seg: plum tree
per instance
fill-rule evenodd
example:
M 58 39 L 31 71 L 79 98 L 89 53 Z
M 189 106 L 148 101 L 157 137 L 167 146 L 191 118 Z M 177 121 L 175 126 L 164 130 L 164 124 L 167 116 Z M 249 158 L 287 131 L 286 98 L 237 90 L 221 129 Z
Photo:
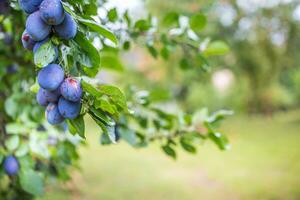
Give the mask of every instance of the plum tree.
M 66 78 L 61 85 L 60 88 L 61 95 L 67 100 L 74 102 L 79 102 L 82 96 L 82 89 L 80 83 L 81 82 L 76 79 L 71 77 L 67 78 Z
M 46 111 L 46 117 L 49 123 L 53 125 L 56 125 L 62 123 L 64 120 L 64 118 L 60 113 L 58 109 L 58 108 L 57 104 L 53 103 L 51 103 L 47 106 Z
M 40 5 L 43 0 L 19 0 L 20 7 L 27 13 L 30 14 L 38 10 Z
M 89 115 L 91 120 L 95 121 L 99 128 L 101 144 L 113 144 L 120 140 L 125 141 L 133 147 L 147 147 L 153 141 L 160 140 L 162 152 L 176 159 L 176 148 L 180 147 L 190 153 L 196 153 L 197 145 L 205 140 L 212 140 L 222 151 L 229 148 L 227 137 L 219 133 L 217 125 L 231 112 L 221 111 L 211 114 L 205 109 L 201 110 L 201 121 L 197 121 L 193 113 L 178 112 L 170 113 L 159 105 L 161 101 L 168 102 L 159 95 L 152 94 L 154 89 L 120 83 L 119 87 L 101 83 L 94 79 L 101 69 L 114 70 L 120 73 L 127 71 L 120 58 L 121 51 L 128 51 L 130 46 L 144 46 L 154 58 L 170 59 L 175 55 L 183 60 L 180 64 L 196 73 L 207 71 L 210 67 L 205 49 L 199 50 L 199 46 L 210 46 L 207 38 L 194 27 L 204 27 L 203 20 L 194 21 L 181 28 L 180 18 L 190 19 L 200 13 L 178 13 L 166 14 L 163 23 L 156 23 L 153 17 L 132 20 L 128 12 L 120 13 L 115 8 L 107 11 L 107 15 L 99 17 L 97 7 L 100 2 L 93 0 L 45 1 L 40 8 L 41 0 L 19 0 L 20 7 L 29 14 L 25 24 L 24 19 L 27 15 L 16 5 L 16 1 L 9 1 L 11 12 L 4 16 L 0 12 L 0 36 L 7 33 L 13 36 L 11 45 L 0 44 L 0 184 L 1 188 L 0 199 L 21 199 L 28 200 L 43 194 L 43 189 L 48 177 L 66 181 L 70 178 L 70 168 L 79 159 L 78 148 L 85 140 L 86 129 L 85 116 Z M 8 155 L 14 155 L 15 159 L 10 158 L 16 169 L 22 169 L 16 175 L 16 170 L 9 171 L 14 177 L 5 176 Z M 209 49 L 210 57 L 214 51 L 220 56 L 220 45 L 214 45 Z M 175 29 L 181 29 L 181 35 L 169 34 Z M 26 49 L 32 49 L 33 53 L 20 48 L 21 42 Z M 2 191 L 2 180 L 9 183 Z M 106 0 L 101 0 L 101 7 L 106 8 Z M 174 91 L 168 88 L 171 97 Z M 221 52 L 224 52 L 224 45 L 221 45 Z M 20 28 L 25 26 L 24 34 Z M 9 66 L 18 66 L 13 69 Z
M 61 38 L 67 40 L 74 38 L 77 32 L 77 25 L 73 18 L 67 13 L 65 14 L 65 18 L 62 23 L 56 26 L 54 26 L 55 33 Z
M 60 65 L 54 64 L 49 64 L 49 65 L 43 68 L 38 74 L 38 82 L 41 87 L 46 90 L 53 91 L 57 89 L 60 86 L 64 79 L 64 71 L 61 67 Z
M 49 35 L 51 30 L 51 26 L 47 24 L 42 20 L 40 15 L 40 11 L 35 11 L 35 12 L 29 15 L 26 22 L 26 30 L 32 39 L 36 41 L 41 41 L 45 39 Z
M 74 119 L 79 116 L 81 105 L 80 101 L 76 102 L 69 101 L 62 97 L 61 96 L 58 103 L 58 107 L 59 111 L 64 118 L 70 119 Z
M 24 48 L 30 50 L 32 50 L 34 47 L 36 43 L 31 37 L 25 29 L 22 35 L 22 43 Z
M 9 155 L 11 156 L 7 156 L 4 161 L 3 166 L 5 171 L 8 175 L 12 176 L 17 174 L 19 170 L 19 165 L 18 161 L 15 156 Z
M 62 4 L 60 0 L 45 0 L 41 3 L 40 8 L 41 17 L 47 24 L 52 25 L 56 25 L 61 24 L 64 19 L 65 15 L 65 13 Z

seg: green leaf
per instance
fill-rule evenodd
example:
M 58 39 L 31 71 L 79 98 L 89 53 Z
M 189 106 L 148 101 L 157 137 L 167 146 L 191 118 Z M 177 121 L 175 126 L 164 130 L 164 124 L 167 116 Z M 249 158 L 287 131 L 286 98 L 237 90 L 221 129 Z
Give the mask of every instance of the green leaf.
M 227 110 L 220 110 L 214 113 L 209 117 L 205 120 L 210 123 L 214 123 L 218 122 L 222 120 L 227 116 L 233 115 L 234 114 L 233 111 Z
M 102 95 L 103 94 L 99 92 L 98 89 L 91 84 L 87 83 L 87 82 L 82 80 L 81 82 L 81 86 L 83 90 L 84 91 L 95 97 L 101 97 Z
M 190 153 L 194 153 L 192 154 L 196 153 L 197 150 L 196 149 L 191 143 L 192 141 L 185 138 L 186 137 L 181 137 L 180 139 L 180 143 L 183 149 Z
M 169 13 L 164 17 L 162 21 L 163 25 L 168 27 L 174 24 L 178 25 L 179 18 L 179 14 L 175 12 L 171 12 Z
M 226 43 L 222 41 L 215 41 L 211 43 L 210 43 L 206 49 L 205 49 L 203 53 L 205 54 L 203 55 L 210 56 L 223 55 L 229 52 L 230 49 Z
M 119 128 L 119 132 L 121 136 L 121 138 L 131 145 L 134 146 L 137 144 L 137 141 L 135 132 L 133 130 L 125 128 Z
M 67 120 L 67 121 L 69 128 L 71 128 L 70 132 L 73 134 L 75 129 L 77 134 L 78 132 L 78 134 L 81 138 L 85 139 L 85 125 L 84 120 L 82 115 L 73 120 Z
M 86 65 L 84 66 L 92 69 L 86 69 L 89 70 L 95 71 L 95 73 L 92 73 L 91 76 L 95 76 L 97 73 L 99 69 L 100 65 L 100 56 L 98 51 L 85 37 L 83 33 L 80 32 L 79 31 L 74 39 L 74 40 L 81 48 L 87 55 L 91 63 L 91 66 Z M 85 63 L 87 62 L 82 62 Z
M 193 31 L 198 32 L 202 30 L 206 25 L 207 24 L 207 20 L 205 16 L 206 15 L 204 15 L 200 13 L 193 15 L 190 19 L 190 26 Z
M 107 124 L 103 118 L 103 116 L 100 116 L 98 112 L 98 115 L 95 114 L 95 112 L 89 112 L 89 113 L 94 121 L 98 124 L 103 131 L 104 135 L 105 133 L 108 138 L 109 138 L 112 143 L 116 143 L 115 128 L 115 122 L 112 126 L 112 124 Z
M 140 31 L 148 31 L 151 27 L 151 25 L 149 21 L 144 19 L 140 19 L 142 20 L 138 20 L 135 24 L 134 27 Z
M 8 115 L 13 118 L 17 118 L 16 117 L 19 111 L 18 106 L 18 102 L 16 102 L 16 99 L 12 96 L 8 98 L 7 98 L 5 102 L 5 110 Z
M 8 134 L 24 134 L 29 132 L 29 131 L 26 127 L 25 128 L 23 124 L 19 123 L 10 123 L 6 125 L 6 130 Z
M 222 134 L 218 132 L 216 132 L 210 131 L 208 137 L 217 144 L 218 147 L 222 150 L 229 150 L 231 147 L 229 143 L 227 138 Z
M 176 153 L 174 149 L 169 145 L 166 145 L 162 146 L 163 151 L 167 154 L 165 155 L 167 155 L 173 158 L 174 159 L 176 159 Z
M 104 125 L 109 126 L 115 126 L 115 121 L 111 118 L 105 113 L 102 111 L 98 109 L 92 108 L 94 107 L 90 107 L 89 109 L 89 113 L 91 114 L 103 123 Z
M 148 43 L 147 44 L 147 48 L 149 52 L 152 56 L 152 57 L 157 58 L 158 57 L 158 53 L 156 49 L 152 44 Z
M 13 151 L 17 149 L 19 145 L 20 141 L 19 136 L 15 135 L 9 138 L 10 139 L 5 140 L 5 146 L 6 146 L 8 150 Z
M 52 43 L 50 39 L 49 41 L 41 45 L 38 49 L 34 55 L 34 62 L 36 66 L 41 68 L 46 66 L 51 63 L 55 61 L 56 57 L 56 54 L 55 47 Z
M 114 43 L 116 45 L 118 44 L 118 40 L 114 33 L 107 29 L 103 26 L 99 24 L 98 24 L 94 21 L 86 19 L 80 18 L 78 17 L 77 19 L 83 24 L 87 26 L 93 31 L 97 32 L 98 33 L 104 37 L 108 39 Z
M 37 94 L 40 88 L 39 84 L 37 82 L 30 87 L 30 91 L 36 94 L 36 92 Z
M 29 146 L 26 144 L 22 144 L 17 150 L 15 153 L 16 156 L 19 157 L 25 156 L 29 151 Z
M 42 196 L 44 192 L 44 187 L 42 177 L 36 172 L 30 169 L 25 169 L 27 170 L 21 170 L 21 173 L 19 174 L 20 182 L 22 189 L 27 192 L 35 196 Z
M 118 15 L 117 10 L 118 9 L 114 8 L 110 10 L 109 11 L 107 15 L 107 16 L 109 20 L 109 21 L 114 22 L 118 19 Z
M 95 101 L 94 105 L 96 109 L 100 109 L 113 115 L 113 114 L 117 113 L 117 109 L 115 105 L 111 104 L 110 102 L 105 99 L 99 99 Z
M 125 111 L 128 111 L 126 99 L 125 95 L 124 95 L 120 89 L 114 86 L 107 85 L 103 85 L 98 87 L 100 92 L 106 95 L 110 98 L 110 100 L 116 104 L 122 109 Z

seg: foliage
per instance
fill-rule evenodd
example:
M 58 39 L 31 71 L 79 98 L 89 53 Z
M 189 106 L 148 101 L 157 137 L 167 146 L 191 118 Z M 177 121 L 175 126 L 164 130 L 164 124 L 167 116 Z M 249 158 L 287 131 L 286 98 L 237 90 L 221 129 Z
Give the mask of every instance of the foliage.
M 207 139 L 213 140 L 222 150 L 229 147 L 226 137 L 217 131 L 218 124 L 225 116 L 233 113 L 226 111 L 220 111 L 210 115 L 205 108 L 198 116 L 188 113 L 169 113 L 161 107 L 153 103 L 147 91 L 139 91 L 129 87 L 126 96 L 117 86 L 100 84 L 94 78 L 102 67 L 122 71 L 124 69 L 119 57 L 120 51 L 129 50 L 133 43 L 138 43 L 147 48 L 151 55 L 156 58 L 160 57 L 166 60 L 170 59 L 170 55 L 178 48 L 181 52 L 180 68 L 190 68 L 196 67 L 205 72 L 209 67 L 207 60 L 208 56 L 224 54 L 228 51 L 227 45 L 220 41 L 210 42 L 200 40 L 198 33 L 206 26 L 206 17 L 200 13 L 189 16 L 183 16 L 173 13 L 167 14 L 162 23 L 156 23 L 155 18 L 150 15 L 146 18 L 133 21 L 128 12 L 120 13 L 114 8 L 108 11 L 103 19 L 97 15 L 97 8 L 105 6 L 105 2 L 92 0 L 79 1 L 71 0 L 63 3 L 64 8 L 75 20 L 78 26 L 77 36 L 72 40 L 64 40 L 54 35 L 33 55 L 21 47 L 20 39 L 24 28 L 25 20 L 25 14 L 20 10 L 18 2 L 11 1 L 9 13 L 0 13 L 0 30 L 3 37 L 0 44 L 0 126 L 0 143 L 0 164 L 7 155 L 13 155 L 17 157 L 21 169 L 16 176 L 7 176 L 4 168 L 0 169 L 0 180 L 1 196 L 5 199 L 12 199 L 20 197 L 24 199 L 30 199 L 43 194 L 45 181 L 54 177 L 64 181 L 69 179 L 69 166 L 77 166 L 76 162 L 79 157 L 77 150 L 78 146 L 85 143 L 85 115 L 89 115 L 97 124 L 101 130 L 101 143 L 105 145 L 117 143 L 120 139 L 125 141 L 134 147 L 145 147 L 151 142 L 157 140 L 161 141 L 162 150 L 171 157 L 176 158 L 176 147 L 180 146 L 189 153 L 195 153 L 197 144 Z M 80 116 L 59 126 L 51 126 L 44 120 L 42 108 L 37 105 L 34 95 L 39 89 L 35 76 L 39 70 L 55 60 L 55 47 L 59 48 L 59 57 L 57 61 L 64 69 L 67 76 L 78 77 L 81 81 L 81 86 L 83 90 L 82 105 Z M 99 42 L 100 49 L 95 47 L 95 41 Z M 199 48 L 204 41 L 206 45 L 205 48 Z

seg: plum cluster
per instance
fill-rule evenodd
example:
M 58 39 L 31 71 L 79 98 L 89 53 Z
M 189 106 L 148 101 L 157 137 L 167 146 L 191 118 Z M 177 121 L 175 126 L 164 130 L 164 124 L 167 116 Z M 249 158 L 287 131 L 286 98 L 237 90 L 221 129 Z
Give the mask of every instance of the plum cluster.
M 65 12 L 61 0 L 19 0 L 20 7 L 29 15 L 26 22 L 26 28 L 22 35 L 22 43 L 25 48 L 31 50 L 36 53 L 41 46 L 50 39 L 51 35 L 54 34 L 62 39 L 67 40 L 73 39 L 77 32 L 77 25 L 73 18 L 69 14 Z M 53 63 L 44 67 L 38 74 L 38 81 L 40 88 L 36 97 L 38 104 L 46 107 L 46 117 L 49 123 L 53 125 L 60 124 L 66 119 L 74 119 L 80 114 L 81 105 L 82 89 L 80 85 L 80 81 L 75 78 L 69 77 L 65 77 L 65 73 L 62 67 L 57 64 Z M 55 46 L 56 58 L 54 62 L 58 59 L 58 50 Z
M 40 45 L 49 39 L 49 36 L 53 33 L 63 39 L 68 40 L 74 38 L 77 32 L 77 25 L 71 15 L 65 12 L 62 4 L 60 0 L 19 0 L 20 7 L 29 15 L 26 21 L 26 28 L 22 36 L 22 41 L 23 45 L 26 49 L 33 50 L 34 47 L 36 51 Z
M 70 77 L 65 78 L 63 70 L 60 65 L 56 64 L 50 64 L 43 68 L 38 74 L 38 81 L 40 88 L 36 96 L 37 102 L 42 106 L 46 106 L 46 117 L 49 123 L 53 125 L 60 124 L 66 119 L 75 119 L 80 113 L 81 105 L 82 89 L 80 83 L 80 81 L 74 78 Z

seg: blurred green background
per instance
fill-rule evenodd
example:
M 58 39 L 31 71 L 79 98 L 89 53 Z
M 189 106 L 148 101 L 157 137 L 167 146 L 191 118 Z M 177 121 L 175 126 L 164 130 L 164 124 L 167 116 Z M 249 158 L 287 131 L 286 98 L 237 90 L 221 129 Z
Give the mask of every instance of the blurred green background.
M 161 18 L 168 12 L 177 12 L 183 14 L 201 11 L 208 15 L 208 24 L 201 36 L 204 39 L 223 39 L 229 44 L 231 51 L 227 56 L 211 59 L 211 70 L 206 73 L 200 72 L 196 66 L 191 66 L 187 69 L 181 69 L 176 54 L 172 55 L 172 61 L 154 60 L 136 45 L 130 52 L 122 55 L 125 65 L 125 75 L 103 70 L 98 77 L 104 82 L 116 82 L 124 86 L 131 84 L 150 91 L 153 98 L 159 103 L 176 99 L 180 108 L 189 111 L 194 111 L 206 106 L 212 111 L 223 108 L 232 109 L 237 113 L 223 124 L 222 130 L 231 141 L 232 149 L 223 153 L 211 144 L 206 142 L 195 157 L 180 151 L 177 162 L 163 155 L 156 143 L 147 149 L 133 149 L 126 144 L 104 147 L 99 145 L 99 133 L 94 124 L 89 123 L 87 132 L 88 146 L 81 149 L 81 172 L 74 171 L 72 181 L 61 185 L 52 184 L 47 190 L 47 195 L 44 199 L 231 199 L 300 199 L 300 161 L 300 151 L 299 147 L 300 135 L 300 56 L 300 2 L 293 0 L 229 0 L 217 1 L 191 0 L 149 1 L 129 0 L 125 1 L 111 0 L 111 6 L 117 6 L 120 10 L 129 8 L 134 15 L 143 16 L 149 12 Z

